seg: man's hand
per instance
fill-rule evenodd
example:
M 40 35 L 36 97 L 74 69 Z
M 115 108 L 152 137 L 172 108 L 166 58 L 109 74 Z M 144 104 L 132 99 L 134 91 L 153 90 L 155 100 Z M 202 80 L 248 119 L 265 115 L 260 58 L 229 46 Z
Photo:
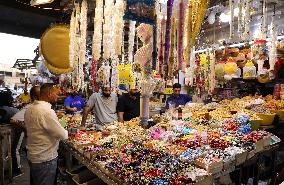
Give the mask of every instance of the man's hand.
M 124 122 L 123 116 L 124 114 L 124 112 L 118 112 L 118 121 L 122 123 Z
M 75 107 L 73 108 L 72 109 L 73 112 L 77 112 L 77 108 Z
M 89 113 L 91 109 L 87 106 L 86 107 L 85 106 L 83 110 L 82 117 L 81 126 L 85 126 L 86 121 Z

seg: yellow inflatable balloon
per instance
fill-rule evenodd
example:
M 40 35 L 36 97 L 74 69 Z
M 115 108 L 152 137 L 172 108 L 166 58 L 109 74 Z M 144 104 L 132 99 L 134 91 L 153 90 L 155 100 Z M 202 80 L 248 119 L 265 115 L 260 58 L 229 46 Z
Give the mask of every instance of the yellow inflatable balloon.
M 70 44 L 69 31 L 70 31 L 69 26 L 65 25 L 56 25 L 49 28 L 47 29 L 42 36 L 40 42 L 40 51 L 44 59 L 44 62 L 49 71 L 56 74 L 62 74 L 67 73 L 72 71 L 72 67 L 70 66 L 69 57 L 69 42 Z

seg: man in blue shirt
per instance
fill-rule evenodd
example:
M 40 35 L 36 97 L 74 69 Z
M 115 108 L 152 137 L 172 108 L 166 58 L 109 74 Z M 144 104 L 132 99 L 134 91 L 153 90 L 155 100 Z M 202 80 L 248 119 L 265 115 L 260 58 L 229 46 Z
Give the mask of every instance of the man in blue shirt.
M 85 103 L 84 99 L 73 90 L 73 91 L 70 92 L 69 96 L 65 99 L 64 103 L 64 107 L 65 107 L 67 113 L 73 114 L 78 111 L 81 111 L 85 105 Z
M 172 107 L 177 107 L 181 105 L 184 105 L 189 102 L 192 101 L 192 97 L 188 95 L 184 94 L 180 94 L 181 90 L 181 84 L 177 83 L 176 82 L 173 86 L 173 93 L 168 99 L 167 97 L 166 105 L 166 109 L 168 109 Z

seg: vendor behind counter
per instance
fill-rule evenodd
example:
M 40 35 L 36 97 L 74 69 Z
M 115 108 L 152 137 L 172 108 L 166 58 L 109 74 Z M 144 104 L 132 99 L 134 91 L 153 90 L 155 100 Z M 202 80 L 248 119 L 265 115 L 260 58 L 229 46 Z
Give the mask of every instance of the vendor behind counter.
M 64 106 L 66 111 L 66 113 L 70 114 L 74 114 L 76 112 L 80 111 L 84 108 L 85 104 L 85 100 L 83 99 L 81 95 L 80 95 L 74 90 L 72 90 L 68 92 L 68 95 L 64 102 Z
M 183 106 L 187 103 L 192 101 L 192 97 L 186 94 L 181 94 L 181 84 L 177 83 L 176 82 L 173 86 L 173 94 L 169 97 L 168 98 L 166 101 L 166 109 L 169 109 L 171 107 L 177 107 L 181 105 Z

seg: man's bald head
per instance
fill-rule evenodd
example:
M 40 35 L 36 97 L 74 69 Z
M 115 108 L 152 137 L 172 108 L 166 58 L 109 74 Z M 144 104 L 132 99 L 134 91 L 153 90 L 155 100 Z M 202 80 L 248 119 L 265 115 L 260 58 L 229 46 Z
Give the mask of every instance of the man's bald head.
M 55 86 L 56 85 L 49 83 L 45 83 L 47 84 L 43 84 L 40 89 L 40 99 L 48 102 L 53 103 L 57 102 L 58 96 L 59 91 L 58 90 Z

